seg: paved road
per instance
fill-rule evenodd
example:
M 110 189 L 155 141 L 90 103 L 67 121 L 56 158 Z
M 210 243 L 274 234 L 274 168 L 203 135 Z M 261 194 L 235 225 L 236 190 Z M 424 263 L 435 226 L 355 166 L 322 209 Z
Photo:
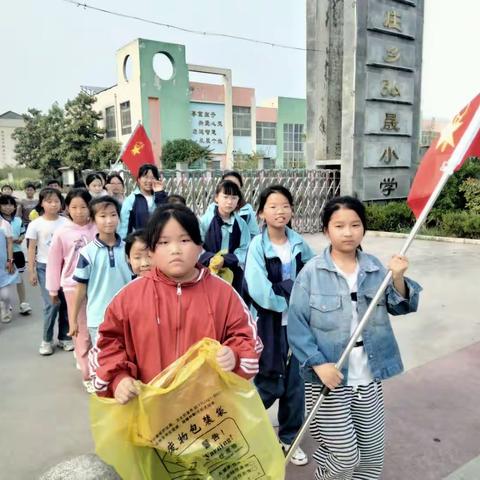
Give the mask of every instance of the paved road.
M 408 373 L 385 383 L 387 414 L 387 450 L 383 480 L 440 480 L 476 480 L 480 478 L 480 417 L 477 400 L 480 393 L 480 320 L 478 316 L 480 246 L 416 241 L 410 252 L 411 265 L 410 274 L 424 286 L 419 313 L 392 320 Z M 45 470 L 66 458 L 94 451 L 88 427 L 87 396 L 84 392 L 71 353 L 57 351 L 52 357 L 41 357 L 37 351 L 42 329 L 41 302 L 38 290 L 27 289 L 35 312 L 29 318 L 15 315 L 11 324 L 0 326 L 0 479 L 35 480 Z M 367 237 L 363 246 L 365 250 L 376 254 L 384 260 L 401 248 L 402 239 Z M 288 466 L 287 480 L 312 479 L 314 466 L 310 464 L 304 467 Z M 318 252 L 326 242 L 322 236 L 308 236 L 308 240 Z M 304 448 L 311 453 L 314 448 L 313 440 L 305 438 Z

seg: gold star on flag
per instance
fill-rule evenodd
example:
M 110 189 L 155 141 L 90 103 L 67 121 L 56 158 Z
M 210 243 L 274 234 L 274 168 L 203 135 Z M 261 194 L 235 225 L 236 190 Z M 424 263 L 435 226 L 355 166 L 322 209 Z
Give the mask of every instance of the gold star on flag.
M 463 110 L 465 111 L 458 113 L 454 118 L 441 133 L 436 146 L 437 151 L 439 148 L 441 152 L 444 152 L 448 145 L 454 148 L 455 144 L 454 139 L 454 134 L 463 123 L 463 118 L 467 112 L 468 106 Z
M 134 146 L 131 150 L 132 155 L 134 155 L 135 156 L 140 154 L 142 149 L 143 149 L 144 145 L 142 142 L 136 142 Z

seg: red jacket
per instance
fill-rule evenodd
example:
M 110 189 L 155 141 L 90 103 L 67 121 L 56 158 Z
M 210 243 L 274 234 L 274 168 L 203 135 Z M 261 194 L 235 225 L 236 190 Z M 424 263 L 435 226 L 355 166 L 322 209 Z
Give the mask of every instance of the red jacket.
M 90 353 L 90 364 L 94 386 L 100 395 L 112 397 L 118 384 L 127 375 L 147 383 L 182 355 L 196 342 L 206 337 L 210 337 L 231 348 L 237 357 L 234 372 L 246 378 L 253 377 L 258 371 L 258 359 L 263 347 L 256 331 L 256 324 L 247 307 L 232 287 L 222 280 L 210 274 L 207 268 L 199 266 L 200 272 L 196 280 L 181 284 L 176 283 L 156 269 L 126 285 L 113 299 L 106 311 L 104 321 L 100 326 L 97 343 Z

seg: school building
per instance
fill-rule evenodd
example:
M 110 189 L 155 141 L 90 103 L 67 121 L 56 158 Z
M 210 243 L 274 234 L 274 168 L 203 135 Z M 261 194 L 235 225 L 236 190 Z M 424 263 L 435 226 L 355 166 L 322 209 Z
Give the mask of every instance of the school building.
M 261 168 L 305 168 L 304 148 L 306 127 L 306 99 L 278 97 L 257 104 L 254 88 L 232 86 L 232 73 L 229 69 L 187 64 L 185 46 L 143 39 L 136 39 L 116 52 L 117 84 L 109 88 L 92 90 L 97 100 L 94 108 L 102 114 L 101 127 L 106 129 L 106 138 L 113 138 L 124 144 L 139 121 L 143 124 L 152 142 L 155 155 L 160 159 L 163 145 L 169 140 L 187 138 L 211 149 L 214 159 L 213 166 L 221 169 L 257 164 Z M 222 80 L 219 84 L 190 81 L 191 72 L 216 75 Z

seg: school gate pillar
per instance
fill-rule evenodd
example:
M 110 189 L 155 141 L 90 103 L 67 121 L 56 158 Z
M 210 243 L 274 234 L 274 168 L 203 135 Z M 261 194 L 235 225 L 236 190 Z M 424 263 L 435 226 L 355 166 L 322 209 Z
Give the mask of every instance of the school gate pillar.
M 384 200 L 406 197 L 417 166 L 420 129 L 420 102 L 424 0 L 307 0 L 307 168 L 326 167 L 341 167 L 341 193 L 356 196 L 363 200 Z

